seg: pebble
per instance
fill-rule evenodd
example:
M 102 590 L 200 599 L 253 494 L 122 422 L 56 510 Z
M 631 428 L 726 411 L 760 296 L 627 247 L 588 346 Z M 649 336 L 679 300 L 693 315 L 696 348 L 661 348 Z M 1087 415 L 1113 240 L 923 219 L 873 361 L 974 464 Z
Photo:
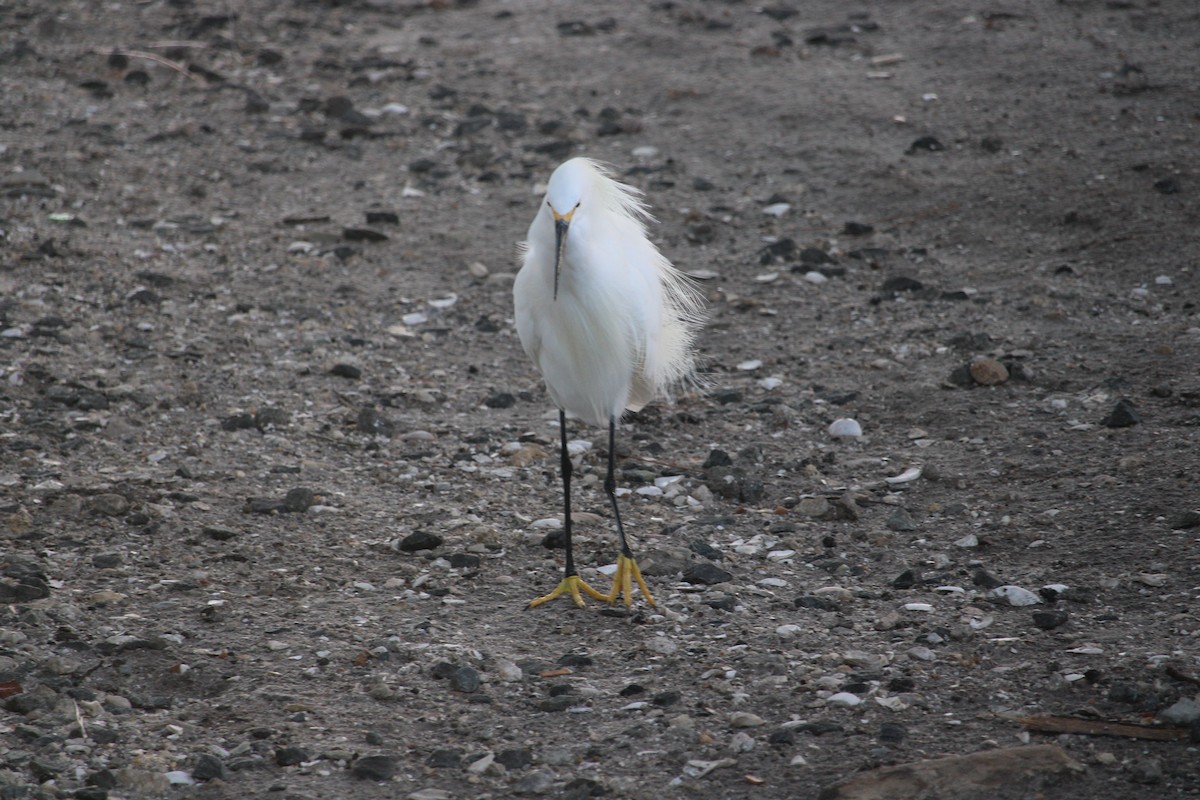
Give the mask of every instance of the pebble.
M 1042 599 L 1036 594 L 1019 586 L 1009 585 L 1003 585 L 989 591 L 988 596 L 999 602 L 1005 602 L 1009 605 L 1017 607 L 1028 606 L 1043 603 Z
M 1067 611 L 1059 609 L 1052 610 L 1041 610 L 1033 613 L 1033 623 L 1039 628 L 1045 630 L 1050 630 L 1058 627 L 1066 623 L 1070 617 Z
M 477 691 L 481 685 L 481 679 L 479 673 L 474 669 L 468 666 L 460 666 L 449 675 L 451 688 L 457 691 L 465 693 L 472 693 Z
M 398 545 L 398 549 L 403 552 L 416 552 L 424 550 L 432 550 L 442 545 L 443 539 L 435 534 L 424 531 L 415 531 L 402 539 Z
M 731 573 L 709 562 L 698 562 L 687 569 L 681 578 L 686 582 L 695 585 L 712 585 L 729 582 L 734 577 Z
M 1200 721 L 1200 703 L 1195 699 L 1183 698 L 1159 713 L 1159 719 L 1169 724 L 1183 726 L 1192 725 Z
M 1001 363 L 993 359 L 981 359 L 971 363 L 969 369 L 972 380 L 977 384 L 984 386 L 994 386 L 1003 383 L 1009 379 L 1009 370 Z
M 886 527 L 893 531 L 902 532 L 909 532 L 917 530 L 917 525 L 909 513 L 904 508 L 897 508 L 890 514 L 885 523 Z
M 809 497 L 801 500 L 794 508 L 795 512 L 803 516 L 818 518 L 823 517 L 830 512 L 831 506 L 827 499 L 823 497 Z
M 929 662 L 935 661 L 937 657 L 934 651 L 927 647 L 922 646 L 919 646 L 908 649 L 907 653 L 908 657 L 915 660 Z
M 838 705 L 848 707 L 854 707 L 863 703 L 863 699 L 850 692 L 838 692 L 827 698 L 827 703 L 834 705 Z
M 551 771 L 544 769 L 539 769 L 526 774 L 513 785 L 513 793 L 518 794 L 545 794 L 553 786 L 555 779 Z
M 783 638 L 788 639 L 797 637 L 803 634 L 804 630 L 802 626 L 795 624 L 785 624 L 776 627 L 776 634 Z
M 1131 427 L 1141 423 L 1142 419 L 1133 404 L 1128 399 L 1120 399 L 1109 414 L 1102 420 L 1101 424 L 1110 428 L 1120 428 Z
M 381 754 L 362 756 L 355 760 L 351 768 L 351 773 L 355 778 L 374 781 L 388 781 L 394 776 L 397 766 L 397 761 L 395 757 Z
M 840 418 L 833 421 L 828 427 L 827 431 L 830 436 L 834 438 L 858 438 L 862 436 L 863 432 L 860 424 L 855 420 L 851 418 Z
M 215 779 L 226 781 L 230 779 L 230 773 L 223 761 L 215 755 L 201 752 L 196 758 L 192 770 L 192 775 L 196 780 L 204 782 Z
M 104 493 L 92 497 L 87 503 L 88 509 L 93 513 L 115 517 L 125 515 L 130 509 L 130 503 L 124 496 L 114 493 Z
M 406 800 L 450 800 L 454 796 L 448 791 L 443 789 L 431 787 L 427 787 L 410 793 L 406 796 Z
M 733 712 L 728 719 L 730 726 L 734 728 L 745 728 L 758 727 L 765 724 L 765 720 L 761 717 L 755 714 L 748 712 Z
M 482 775 L 491 767 L 495 761 L 495 754 L 491 753 L 487 754 L 469 764 L 466 768 L 467 772 L 474 775 Z
M 279 766 L 293 766 L 301 764 L 311 760 L 307 751 L 302 748 L 293 746 L 285 746 L 275 750 L 274 755 L 275 763 Z
M 1134 762 L 1129 768 L 1130 780 L 1135 783 L 1150 785 L 1161 783 L 1164 775 L 1161 759 L 1147 757 Z

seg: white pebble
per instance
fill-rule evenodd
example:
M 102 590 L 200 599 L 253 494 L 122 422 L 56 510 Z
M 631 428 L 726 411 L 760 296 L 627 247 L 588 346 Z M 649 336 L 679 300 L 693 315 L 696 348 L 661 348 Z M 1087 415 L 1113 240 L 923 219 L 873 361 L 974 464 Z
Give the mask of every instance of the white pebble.
M 556 529 L 562 527 L 562 520 L 556 517 L 550 518 L 542 518 L 531 523 L 530 527 L 537 529 Z
M 737 369 L 744 371 L 750 371 L 758 369 L 762 367 L 763 363 L 760 359 L 753 359 L 741 362 L 737 365 Z
M 1164 275 L 1160 275 L 1155 278 L 1155 284 L 1160 285 L 1169 286 L 1174 284 L 1173 280 L 1170 276 Z
M 954 542 L 955 545 L 962 548 L 976 548 L 979 544 L 978 537 L 972 533 L 959 539 Z
M 777 388 L 783 384 L 783 380 L 773 376 L 761 379 L 757 382 L 760 387 L 767 391 L 771 391 Z
M 1012 606 L 1019 607 L 1028 606 L 1042 603 L 1041 597 L 1032 592 L 1019 586 L 1005 585 L 996 588 L 989 592 L 989 596 L 996 599 L 1002 599 Z
M 418 312 L 412 312 L 402 316 L 402 321 L 405 326 L 413 326 L 423 324 L 429 319 L 424 313 Z
M 862 429 L 859 423 L 855 420 L 851 418 L 838 418 L 828 428 L 829 435 L 835 438 L 857 438 L 862 436 Z
M 920 477 L 923 471 L 918 467 L 909 467 L 900 474 L 895 476 L 885 478 L 885 482 L 891 485 L 897 485 L 907 483 L 914 481 Z
M 805 281 L 816 285 L 820 285 L 825 283 L 828 281 L 828 277 L 824 274 L 816 270 L 812 270 L 805 273 L 803 277 Z
M 791 203 L 782 202 L 769 205 L 763 208 L 763 213 L 775 217 L 780 217 L 787 213 L 791 208 Z
M 802 626 L 795 624 L 786 624 L 776 627 L 776 634 L 783 638 L 787 639 L 794 638 L 801 635 L 804 632 Z
M 408 107 L 404 104 L 393 102 L 385 105 L 380 109 L 383 114 L 395 115 L 397 116 L 407 114 L 409 111 Z
M 840 705 L 848 707 L 853 707 L 860 704 L 864 701 L 853 693 L 847 692 L 838 692 L 828 698 L 827 703 L 835 705 Z
M 659 155 L 659 148 L 652 146 L 646 145 L 642 146 L 636 147 L 631 151 L 633 156 L 639 158 L 652 159 Z
M 931 604 L 918 602 L 904 604 L 903 609 L 907 611 L 927 612 L 931 612 L 935 609 Z
M 567 449 L 570 456 L 580 455 L 591 450 L 593 446 L 592 442 L 587 440 L 577 439 L 568 442 Z
M 638 495 L 654 497 L 661 497 L 664 493 L 662 489 L 656 486 L 649 485 L 636 488 L 636 492 Z

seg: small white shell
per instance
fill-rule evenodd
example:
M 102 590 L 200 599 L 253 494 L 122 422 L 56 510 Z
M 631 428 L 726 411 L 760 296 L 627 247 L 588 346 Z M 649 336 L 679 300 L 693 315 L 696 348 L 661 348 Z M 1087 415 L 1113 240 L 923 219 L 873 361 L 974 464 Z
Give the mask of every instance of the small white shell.
M 860 424 L 855 420 L 851 418 L 840 418 L 835 420 L 828 428 L 829 435 L 836 438 L 858 438 L 862 436 L 863 432 Z

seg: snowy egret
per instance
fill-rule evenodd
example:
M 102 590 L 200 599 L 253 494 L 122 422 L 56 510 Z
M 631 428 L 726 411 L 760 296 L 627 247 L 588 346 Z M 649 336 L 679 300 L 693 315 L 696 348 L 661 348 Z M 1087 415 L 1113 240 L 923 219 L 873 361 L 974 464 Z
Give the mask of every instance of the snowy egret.
M 676 270 L 647 237 L 645 222 L 651 218 L 638 190 L 613 180 L 605 169 L 587 158 L 574 158 L 560 165 L 551 176 L 544 199 L 522 245 L 523 263 L 514 285 L 515 320 L 522 345 L 539 370 L 559 413 L 564 510 L 563 529 L 566 556 L 563 581 L 550 593 L 529 603 L 531 608 L 566 594 L 582 607 L 581 591 L 593 598 L 612 602 L 621 594 L 630 606 L 634 581 L 652 607 L 654 603 L 629 546 L 620 518 L 614 477 L 616 423 L 626 409 L 637 410 L 678 383 L 694 376 L 693 342 L 701 322 L 702 297 L 686 276 Z M 608 430 L 608 462 L 604 486 L 616 523 L 619 551 L 613 585 L 607 596 L 593 589 L 576 572 L 572 547 L 570 484 L 573 466 L 567 449 L 567 414 Z

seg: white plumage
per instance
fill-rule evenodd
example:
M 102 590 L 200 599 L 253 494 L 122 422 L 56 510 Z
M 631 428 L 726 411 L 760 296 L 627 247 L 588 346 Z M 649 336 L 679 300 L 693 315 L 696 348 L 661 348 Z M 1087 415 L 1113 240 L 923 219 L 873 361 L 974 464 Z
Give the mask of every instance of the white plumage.
M 540 371 L 557 406 L 593 425 L 605 426 L 627 408 L 637 410 L 694 373 L 693 341 L 700 322 L 701 297 L 685 276 L 673 267 L 646 236 L 645 220 L 651 219 L 636 189 L 614 181 L 598 164 L 584 157 L 562 163 L 550 178 L 546 197 L 529 229 L 521 268 L 514 286 L 516 324 L 523 347 Z M 555 298 L 555 212 L 563 215 L 571 213 Z
M 514 284 L 515 319 L 522 345 L 541 373 L 551 397 L 560 410 L 561 458 L 564 498 L 565 578 L 553 592 L 532 602 L 531 607 L 566 594 L 582 607 L 581 592 L 611 602 L 621 593 L 630 605 L 634 580 L 649 603 L 654 603 L 626 540 L 615 494 L 615 427 L 625 408 L 636 410 L 695 373 L 693 343 L 700 323 L 701 297 L 691 283 L 667 261 L 647 237 L 645 223 L 650 218 L 637 190 L 613 180 L 597 163 L 585 158 L 574 158 L 559 166 L 550 178 L 546 194 L 523 244 L 523 264 Z M 573 467 L 567 453 L 566 413 L 609 430 L 607 477 L 604 486 L 613 510 L 620 546 L 613 587 L 606 596 L 589 587 L 575 572 L 571 539 L 570 481 Z

